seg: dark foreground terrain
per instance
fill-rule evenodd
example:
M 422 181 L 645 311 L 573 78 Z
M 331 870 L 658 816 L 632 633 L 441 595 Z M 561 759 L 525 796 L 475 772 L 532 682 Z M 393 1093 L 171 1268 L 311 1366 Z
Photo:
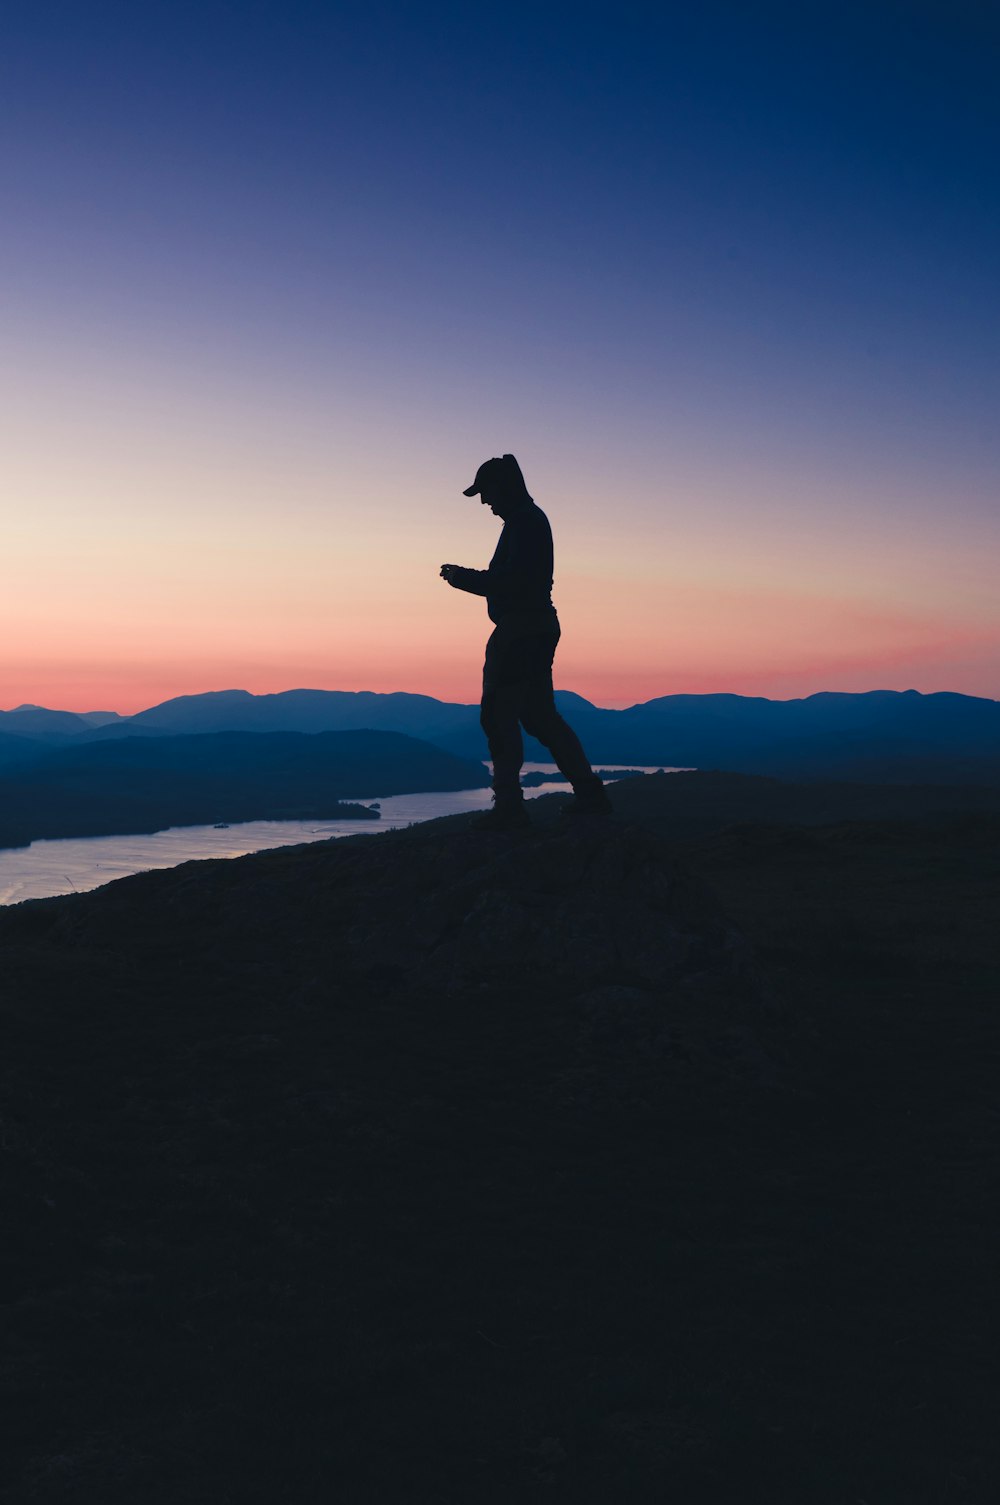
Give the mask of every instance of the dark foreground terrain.
M 614 791 L 618 817 L 563 831 L 557 795 L 538 803 L 533 834 L 473 835 L 464 817 L 394 833 L 146 874 L 92 893 L 0 911 L 5 1209 L 3 1383 L 9 1437 L 0 1489 L 5 1501 L 161 1505 L 234 1502 L 718 1502 L 722 1505 L 949 1505 L 997 1498 L 996 1201 L 999 816 L 986 810 L 925 813 L 828 790 L 814 809 L 785 786 L 691 774 L 625 782 Z

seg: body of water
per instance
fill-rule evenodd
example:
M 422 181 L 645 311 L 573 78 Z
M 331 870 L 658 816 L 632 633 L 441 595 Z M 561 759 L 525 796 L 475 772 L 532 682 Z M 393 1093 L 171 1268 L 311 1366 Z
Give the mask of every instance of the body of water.
M 147 870 L 171 867 L 187 861 L 211 858 L 232 858 L 267 849 L 352 835 L 369 835 L 443 816 L 488 808 L 492 799 L 490 789 L 400 795 L 380 799 L 380 821 L 260 821 L 235 824 L 220 830 L 211 826 L 174 827 L 151 835 L 111 836 L 35 841 L 30 847 L 0 850 L 0 905 L 94 889 L 116 879 Z M 569 792 L 566 783 L 551 782 L 524 790 L 527 798 L 553 792 Z M 526 763 L 525 772 L 556 772 L 553 764 Z M 376 803 L 374 798 L 353 801 L 362 804 Z

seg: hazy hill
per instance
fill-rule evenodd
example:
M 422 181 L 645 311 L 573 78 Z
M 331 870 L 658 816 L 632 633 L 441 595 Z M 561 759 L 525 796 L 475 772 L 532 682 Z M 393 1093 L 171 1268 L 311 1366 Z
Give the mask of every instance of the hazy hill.
M 916 782 L 1000 782 L 1000 702 L 962 695 L 880 691 L 863 694 L 818 694 L 800 700 L 778 701 L 733 695 L 682 695 L 662 697 L 620 711 L 601 708 L 570 692 L 560 691 L 556 697 L 595 761 L 716 768 L 803 778 L 839 777 Z M 258 697 L 236 690 L 174 699 L 95 734 L 101 737 L 170 731 L 184 733 L 231 729 L 312 731 L 372 727 L 412 734 L 465 757 L 482 757 L 485 750 L 476 706 L 440 702 L 427 696 L 300 690 Z M 542 759 L 546 753 L 528 738 L 527 756 Z
M 111 719 L 114 713 L 91 713 L 81 714 L 56 710 L 29 704 L 25 704 L 8 711 L 0 711 L 0 732 L 34 738 L 56 740 L 85 734 L 101 723 L 92 717 L 106 715 Z
M 959 695 L 885 691 L 853 695 L 822 693 L 798 700 L 780 701 L 731 695 L 667 696 L 620 711 L 601 710 L 580 697 L 560 694 L 562 706 L 595 760 L 658 763 L 808 778 L 863 778 L 928 781 L 1000 778 L 1000 702 Z
M 48 752 L 49 746 L 26 737 L 16 735 L 0 730 L 0 768 L 23 763 Z
M 564 828 L 556 797 L 537 802 L 532 833 L 473 835 L 462 817 L 401 832 L 141 875 L 92 893 L 0 910 L 5 1227 L 5 1366 L 10 1440 L 0 1460 L 0 1492 L 10 1505 L 295 1500 L 410 1502 L 790 1502 L 906 1505 L 991 1500 L 1000 1460 L 990 1384 L 995 1365 L 996 996 L 1000 977 L 1000 821 L 987 814 L 823 822 L 798 789 L 693 774 L 620 786 L 629 817 Z M 680 841 L 675 822 L 693 805 L 707 818 L 703 835 Z M 803 823 L 756 822 L 762 797 L 771 817 L 790 801 Z
M 478 707 L 442 702 L 432 697 L 405 693 L 386 694 L 299 689 L 268 695 L 254 695 L 240 689 L 179 697 L 145 710 L 123 722 L 103 729 L 101 735 L 109 737 L 136 734 L 200 733 L 227 730 L 258 731 L 292 730 L 302 732 L 369 729 L 394 731 L 448 745 L 461 742 L 463 755 L 482 757 L 483 741 L 478 725 Z
M 733 695 L 682 695 L 661 697 L 620 711 L 601 708 L 570 692 L 559 691 L 556 698 L 596 762 L 712 768 L 803 779 L 843 778 L 874 782 L 1000 784 L 1000 702 L 958 694 L 878 691 L 861 694 L 822 693 L 789 702 Z M 428 696 L 298 689 L 267 696 L 232 690 L 175 698 L 128 718 L 107 719 L 109 713 L 74 714 L 26 706 L 0 715 L 0 730 L 46 741 L 114 741 L 124 737 L 202 734 L 225 731 L 282 731 L 385 730 L 413 736 L 465 758 L 481 759 L 486 753 L 477 706 L 442 702 Z M 548 754 L 530 738 L 525 740 L 527 757 L 545 760 Z
M 317 816 L 328 818 L 365 811 L 347 810 L 338 802 L 353 797 L 376 797 L 410 791 L 485 787 L 489 779 L 485 767 L 400 734 L 362 731 L 308 735 L 297 733 L 226 733 L 85 743 L 46 752 L 29 763 L 6 768 L 0 783 L 0 846 L 22 845 L 36 838 L 150 832 L 172 825 Z
M 89 726 L 94 728 L 114 724 L 124 719 L 119 713 L 111 711 L 91 711 L 78 713 L 81 719 Z

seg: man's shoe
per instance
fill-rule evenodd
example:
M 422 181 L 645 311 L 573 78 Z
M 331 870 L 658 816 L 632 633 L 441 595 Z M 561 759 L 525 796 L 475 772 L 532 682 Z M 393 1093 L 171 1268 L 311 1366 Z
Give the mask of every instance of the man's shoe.
M 531 823 L 524 805 L 523 797 L 515 800 L 494 801 L 494 806 L 476 819 L 472 824 L 475 829 L 499 832 L 513 831 L 530 827 Z
M 601 780 L 595 777 L 594 782 L 574 789 L 574 797 L 566 804 L 561 807 L 560 815 L 568 817 L 613 814 L 613 807 L 605 787 Z

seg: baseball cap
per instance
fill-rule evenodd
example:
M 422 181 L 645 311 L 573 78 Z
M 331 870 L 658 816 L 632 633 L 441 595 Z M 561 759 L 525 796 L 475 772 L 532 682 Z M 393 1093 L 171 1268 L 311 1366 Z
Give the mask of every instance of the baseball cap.
M 508 453 L 500 457 L 494 457 L 482 463 L 477 470 L 473 484 L 462 493 L 470 497 L 481 493 L 484 484 L 498 485 L 508 490 L 527 494 L 524 478 L 519 465 L 513 454 Z

